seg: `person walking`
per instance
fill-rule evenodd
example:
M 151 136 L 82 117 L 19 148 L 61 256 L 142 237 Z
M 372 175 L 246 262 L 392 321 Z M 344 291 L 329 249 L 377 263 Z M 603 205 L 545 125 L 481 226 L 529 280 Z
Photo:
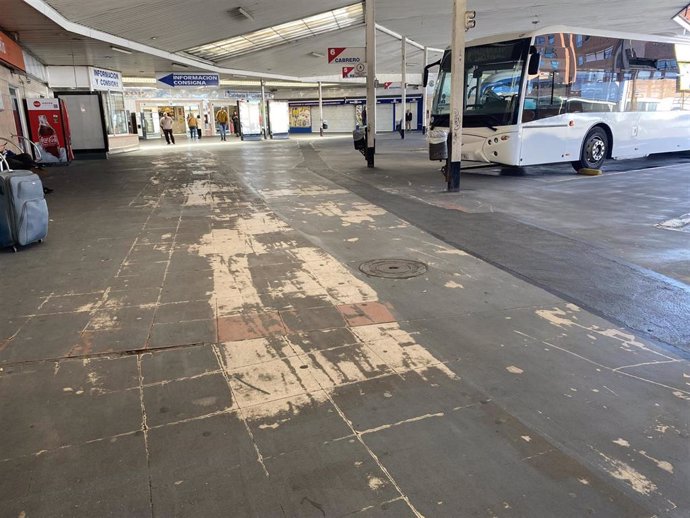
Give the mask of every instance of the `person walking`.
M 173 125 L 174 121 L 166 111 L 160 121 L 160 126 L 165 136 L 166 141 L 168 145 L 173 144 L 175 144 L 175 141 L 173 133 Z
M 196 117 L 192 114 L 191 113 L 188 117 L 187 122 L 190 134 L 190 138 L 193 140 L 198 138 L 197 130 L 198 126 L 198 121 Z
M 413 115 L 411 111 L 412 110 L 407 110 L 405 117 L 405 129 L 409 131 L 410 129 L 411 131 Z
M 200 115 L 197 115 L 196 117 L 198 122 L 197 131 L 197 135 L 198 139 L 201 139 L 202 137 L 202 124 Z
M 228 121 L 229 119 L 227 111 L 223 108 L 221 108 L 216 115 L 216 121 L 220 127 L 220 131 L 221 141 L 226 141 L 227 137 Z
M 234 132 L 235 136 L 239 137 L 240 135 L 240 120 L 236 110 L 233 113 L 232 120 Z

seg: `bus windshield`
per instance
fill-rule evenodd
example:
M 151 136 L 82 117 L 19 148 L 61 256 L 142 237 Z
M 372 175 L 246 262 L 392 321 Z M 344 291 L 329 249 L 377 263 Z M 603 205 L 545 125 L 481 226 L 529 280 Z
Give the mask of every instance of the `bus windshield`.
M 521 39 L 466 48 L 465 61 L 465 86 L 463 127 L 491 127 L 516 124 L 519 105 L 519 97 L 530 40 Z M 443 59 L 435 96 L 432 114 L 434 126 L 446 126 L 450 113 L 451 77 L 451 56 L 448 50 Z

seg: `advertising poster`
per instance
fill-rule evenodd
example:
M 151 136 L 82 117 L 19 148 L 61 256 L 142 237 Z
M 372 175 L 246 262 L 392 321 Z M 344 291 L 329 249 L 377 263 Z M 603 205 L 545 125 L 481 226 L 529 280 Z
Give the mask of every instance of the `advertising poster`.
M 67 163 L 72 159 L 72 155 L 69 140 L 69 134 L 66 130 L 66 113 L 61 108 L 60 99 L 53 99 L 38 98 L 26 100 L 32 141 L 36 143 L 41 153 L 41 162 L 49 164 Z
M 298 106 L 290 108 L 290 128 L 305 128 L 311 129 L 312 124 L 311 117 L 311 108 L 307 106 Z

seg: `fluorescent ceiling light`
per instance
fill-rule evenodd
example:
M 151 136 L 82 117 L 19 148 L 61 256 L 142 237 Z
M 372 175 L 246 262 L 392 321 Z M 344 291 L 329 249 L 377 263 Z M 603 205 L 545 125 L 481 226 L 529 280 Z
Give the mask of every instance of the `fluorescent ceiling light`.
M 362 2 L 349 6 L 274 26 L 231 38 L 187 49 L 185 52 L 196 57 L 216 62 L 291 42 L 337 30 L 364 24 L 364 11 Z
M 252 21 L 254 21 L 254 19 L 253 17 L 248 11 L 241 7 L 238 7 L 237 10 L 238 13 L 244 17 Z
M 325 54 L 316 52 L 312 52 L 309 54 L 313 57 L 318 58 L 324 58 L 325 56 Z
M 186 65 L 178 63 L 173 63 L 172 66 L 176 68 L 188 69 L 189 67 Z
M 114 51 L 129 55 L 133 53 L 132 52 L 128 50 L 114 46 L 109 47 Z
M 152 84 L 156 83 L 156 79 L 155 78 L 147 77 L 123 77 L 122 79 L 123 83 L 127 83 L 148 84 Z

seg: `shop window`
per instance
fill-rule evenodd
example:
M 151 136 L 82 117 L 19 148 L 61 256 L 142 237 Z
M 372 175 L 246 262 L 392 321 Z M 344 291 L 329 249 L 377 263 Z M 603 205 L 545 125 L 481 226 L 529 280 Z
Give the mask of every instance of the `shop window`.
M 103 101 L 106 121 L 107 131 L 109 135 L 114 135 L 129 134 L 129 129 L 126 110 L 125 109 L 124 94 L 120 92 L 107 92 L 103 94 Z

